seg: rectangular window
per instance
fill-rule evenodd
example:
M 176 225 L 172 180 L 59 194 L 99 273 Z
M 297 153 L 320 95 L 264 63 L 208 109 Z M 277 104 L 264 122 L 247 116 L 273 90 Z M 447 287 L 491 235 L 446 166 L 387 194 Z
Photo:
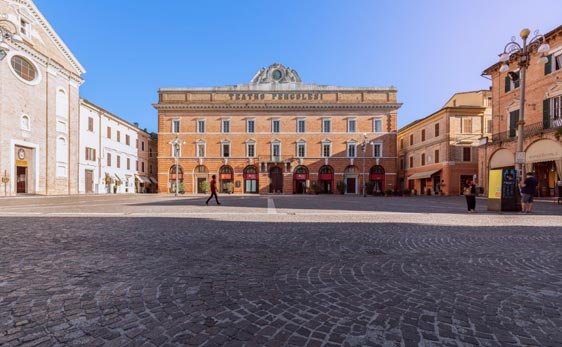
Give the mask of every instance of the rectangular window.
M 126 145 L 130 145 L 130 136 L 128 135 L 125 136 L 125 141 Z
M 111 153 L 107 153 L 107 166 L 110 167 L 111 167 L 112 163 L 111 157 Z
M 326 133 L 330 133 L 331 131 L 331 120 L 329 119 L 323 119 L 322 122 L 322 132 Z
M 253 120 L 248 120 L 247 123 L 247 132 L 250 133 L 254 133 L 255 131 L 255 121 Z
M 331 155 L 331 144 L 329 143 L 326 143 L 322 144 L 322 156 L 325 157 L 330 157 Z
M 172 120 L 172 132 L 175 133 L 179 133 L 180 131 L 180 121 L 178 120 Z
M 414 143 L 414 137 L 412 133 L 410 136 L 410 145 L 411 147 Z
M 519 120 L 519 110 L 516 110 L 509 113 L 509 128 L 508 133 L 509 131 L 509 137 L 514 137 L 516 136 L 517 124 Z
M 248 143 L 247 146 L 247 157 L 251 158 L 255 157 L 255 144 L 253 143 Z
M 225 133 L 230 133 L 230 120 L 223 120 L 222 123 L 222 132 Z
M 557 70 L 561 70 L 562 68 L 562 53 L 559 54 L 553 57 L 554 66 L 553 66 L 555 71 Z
M 435 150 L 434 154 L 435 162 L 435 163 L 439 163 L 440 162 L 439 151 L 440 150 Z
M 136 171 L 140 170 L 139 169 L 138 160 L 135 161 L 136 165 Z
M 421 156 L 421 165 L 424 166 L 425 164 L 425 154 L 422 153 Z
M 91 117 L 89 117 L 88 120 L 88 131 L 92 131 L 93 133 L 94 129 L 94 119 Z
M 153 166 L 151 165 L 149 165 L 149 174 L 153 174 Z
M 356 157 L 356 151 L 357 145 L 353 143 L 354 144 L 348 144 L 347 147 L 347 151 L 348 157 L 352 158 Z
M 272 156 L 276 158 L 279 158 L 280 156 L 280 144 L 276 143 L 272 144 Z
M 116 141 L 119 142 L 120 142 L 121 136 L 120 135 L 120 131 L 117 131 L 116 137 Z
M 130 158 L 127 158 L 126 164 L 127 166 L 127 170 L 130 170 Z
M 409 168 L 413 168 L 414 165 L 413 160 L 413 156 L 410 156 L 409 161 Z
M 96 159 L 96 150 L 93 148 L 86 147 L 85 158 L 85 160 L 91 161 L 95 161 Z
M 305 133 L 306 129 L 305 124 L 305 119 L 298 119 L 297 122 L 297 132 L 300 133 Z
M 222 146 L 222 156 L 225 157 L 230 157 L 230 143 L 223 143 Z
M 461 133 L 465 133 L 469 134 L 472 133 L 472 118 L 464 118 L 463 121 L 462 126 Z
M 400 170 L 404 170 L 405 169 L 404 166 L 404 158 L 400 158 L 400 165 L 399 163 L 400 167 Z
M 550 119 L 551 127 L 557 127 L 562 126 L 560 119 L 562 119 L 562 95 L 551 98 L 549 103 L 550 105 L 550 113 L 549 117 Z
M 402 137 L 400 140 L 400 149 L 403 149 L 404 147 L 404 140 Z
M 205 156 L 205 144 L 203 143 L 198 143 L 197 146 L 197 157 L 202 158 L 206 157 Z
M 426 136 L 426 132 L 425 129 L 422 129 L 421 136 L 421 140 L 422 142 L 425 141 Z
M 275 133 L 279 133 L 280 131 L 280 121 L 278 120 L 273 120 L 272 123 L 272 132 Z
M 141 151 L 145 151 L 145 143 L 143 140 L 141 143 Z
M 487 119 L 487 125 L 486 132 L 490 134 L 492 133 L 493 129 L 493 122 L 490 118 L 488 121 Z
M 198 120 L 197 123 L 197 132 L 200 133 L 205 133 L 205 120 Z
M 112 130 L 111 127 L 107 127 L 107 138 L 110 139 L 111 139 Z
M 471 161 L 471 147 L 463 147 L 463 161 L 467 162 Z
M 382 156 L 382 144 L 380 143 L 375 143 L 373 149 L 375 159 L 376 158 L 381 158 Z
M 356 120 L 354 119 L 349 119 L 348 122 L 348 133 L 355 133 L 356 131 Z
M 374 119 L 373 124 L 373 130 L 375 133 L 379 133 L 382 132 L 382 119 Z
M 116 159 L 116 164 L 117 168 L 120 168 L 120 156 L 117 156 Z
M 145 171 L 145 163 L 143 160 L 141 163 L 141 172 L 144 173 Z
M 519 88 L 520 84 L 520 72 L 518 71 L 511 71 L 506 74 L 504 82 L 505 84 L 505 91 L 506 93 L 511 91 L 517 88 Z
M 297 157 L 301 158 L 305 157 L 306 153 L 306 147 L 305 143 L 297 143 Z
M 30 35 L 30 24 L 26 20 L 22 19 L 20 21 L 20 32 L 22 35 L 23 36 L 29 37 Z
M 437 123 L 435 125 L 435 137 L 438 137 L 440 134 L 440 125 L 441 124 Z

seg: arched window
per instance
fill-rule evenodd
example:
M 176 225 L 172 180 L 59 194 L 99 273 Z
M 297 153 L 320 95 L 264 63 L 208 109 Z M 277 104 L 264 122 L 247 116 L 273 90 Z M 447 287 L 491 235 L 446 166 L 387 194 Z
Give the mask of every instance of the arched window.
M 21 118 L 21 129 L 23 130 L 30 131 L 30 120 L 29 116 L 25 115 L 24 114 Z
M 370 173 L 371 175 L 378 174 L 385 174 L 385 170 L 384 169 L 381 165 L 375 165 L 370 169 Z
M 243 173 L 244 175 L 251 174 L 257 174 L 258 172 L 255 166 L 253 165 L 249 165 L 244 168 Z
M 325 165 L 320 168 L 319 173 L 320 175 L 325 174 L 333 174 L 333 169 L 332 167 L 328 165 Z
M 60 88 L 57 90 L 56 101 L 56 115 L 59 117 L 64 118 L 68 118 L 68 101 L 67 94 L 64 89 Z
M 208 173 L 208 170 L 206 166 L 202 165 L 199 165 L 194 168 L 194 173 Z
M 344 173 L 346 175 L 353 175 L 357 173 L 358 172 L 355 167 L 356 166 L 349 166 L 345 168 Z
M 300 165 L 296 167 L 294 171 L 295 174 L 308 174 L 309 172 L 308 168 L 307 167 L 303 165 Z
M 68 162 L 68 150 L 67 141 L 65 137 L 61 136 L 57 138 L 56 154 L 57 162 L 65 163 Z

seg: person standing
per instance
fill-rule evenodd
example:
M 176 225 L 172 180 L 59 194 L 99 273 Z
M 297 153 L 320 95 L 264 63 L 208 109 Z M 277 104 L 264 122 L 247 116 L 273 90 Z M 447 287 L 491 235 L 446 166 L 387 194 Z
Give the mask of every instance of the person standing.
M 476 187 L 474 183 L 471 179 L 467 179 L 464 185 L 463 190 L 463 195 L 465 195 L 467 206 L 468 213 L 475 213 L 476 195 Z
M 214 195 L 217 205 L 221 205 L 219 201 L 218 200 L 216 182 L 216 175 L 212 175 L 212 179 L 210 185 L 211 194 L 207 201 L 206 202 L 206 206 L 212 198 Z
M 533 208 L 533 198 L 536 193 L 537 181 L 532 172 L 528 172 L 524 181 L 520 183 L 521 189 L 521 204 L 522 208 L 521 213 L 531 213 Z

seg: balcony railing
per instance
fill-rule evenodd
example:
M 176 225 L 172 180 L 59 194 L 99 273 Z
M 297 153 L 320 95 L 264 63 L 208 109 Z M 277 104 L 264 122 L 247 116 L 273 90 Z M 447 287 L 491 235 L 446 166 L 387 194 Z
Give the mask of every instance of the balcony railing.
M 524 126 L 524 136 L 527 137 L 538 135 L 542 133 L 550 132 L 557 128 L 562 126 L 562 118 L 552 118 L 545 122 L 541 122 L 529 124 Z M 504 142 L 513 141 L 517 140 L 517 129 L 511 129 L 510 130 L 494 134 L 492 134 L 492 142 Z

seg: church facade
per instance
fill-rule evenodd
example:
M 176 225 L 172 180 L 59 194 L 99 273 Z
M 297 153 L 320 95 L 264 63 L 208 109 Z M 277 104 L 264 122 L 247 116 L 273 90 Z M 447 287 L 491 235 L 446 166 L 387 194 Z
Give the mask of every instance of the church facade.
M 205 193 L 212 175 L 216 175 L 219 189 L 221 193 L 275 194 L 334 193 L 359 194 L 363 193 L 374 194 L 396 189 L 397 178 L 396 142 L 397 112 L 401 105 L 397 100 L 397 90 L 393 87 L 369 87 L 361 88 L 330 86 L 304 83 L 296 71 L 279 63 L 259 70 L 248 84 L 208 88 L 160 88 L 158 103 L 154 105 L 158 112 L 158 179 L 160 192 Z

